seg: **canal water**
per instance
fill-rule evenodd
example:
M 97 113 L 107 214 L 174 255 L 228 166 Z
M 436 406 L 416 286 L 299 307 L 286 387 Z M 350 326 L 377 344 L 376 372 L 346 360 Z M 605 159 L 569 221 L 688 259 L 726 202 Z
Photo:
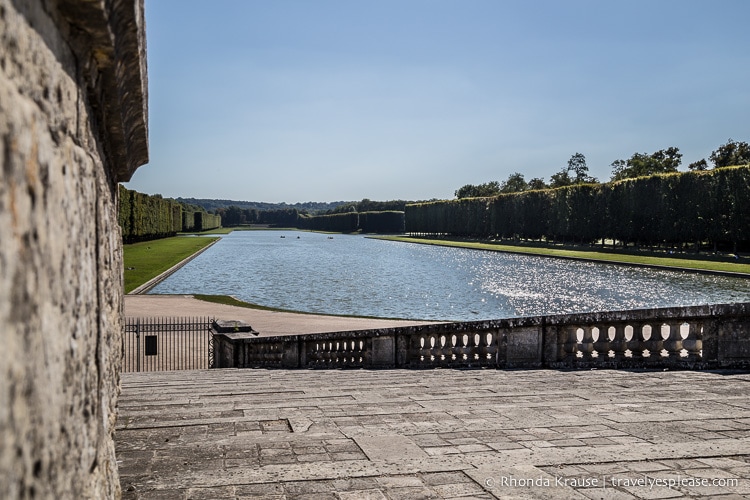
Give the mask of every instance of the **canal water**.
M 307 312 L 416 319 L 468 321 L 534 315 L 750 301 L 750 280 L 721 276 L 633 267 L 378 240 L 358 235 L 337 235 L 292 231 L 235 231 L 222 239 L 152 290 L 156 294 L 223 294 L 260 305 Z

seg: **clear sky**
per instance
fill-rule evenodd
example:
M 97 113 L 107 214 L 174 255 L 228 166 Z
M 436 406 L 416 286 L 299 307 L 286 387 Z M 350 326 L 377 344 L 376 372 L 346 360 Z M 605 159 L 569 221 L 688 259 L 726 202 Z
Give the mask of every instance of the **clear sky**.
M 675 146 L 683 153 L 682 171 L 729 140 L 750 141 L 750 0 L 146 0 L 149 88 L 150 163 L 137 171 L 126 187 L 150 194 L 274 202 L 451 198 L 462 185 L 505 180 L 513 171 L 548 180 L 577 152 L 585 154 L 591 175 L 608 181 L 612 161 Z

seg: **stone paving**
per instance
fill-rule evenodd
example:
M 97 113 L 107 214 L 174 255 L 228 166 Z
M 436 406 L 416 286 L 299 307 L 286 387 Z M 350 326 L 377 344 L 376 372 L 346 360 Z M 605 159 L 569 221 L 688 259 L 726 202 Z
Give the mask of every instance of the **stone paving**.
M 325 371 L 227 370 L 123 374 L 116 443 L 124 499 L 406 499 L 429 498 L 655 499 L 668 498 L 750 498 L 750 374 L 723 372 L 550 371 L 442 370 Z

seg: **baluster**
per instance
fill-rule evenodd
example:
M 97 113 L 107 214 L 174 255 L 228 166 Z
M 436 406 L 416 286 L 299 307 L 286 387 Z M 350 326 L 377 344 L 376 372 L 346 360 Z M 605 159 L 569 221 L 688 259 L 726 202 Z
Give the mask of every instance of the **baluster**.
M 438 337 L 438 360 L 441 365 L 447 365 L 450 361 L 450 348 L 447 336 L 443 334 Z
M 669 330 L 669 337 L 663 342 L 663 346 L 667 351 L 667 357 L 670 359 L 679 359 L 681 356 L 681 351 L 683 347 L 683 340 L 681 334 L 681 323 L 672 322 L 668 324 Z
M 683 348 L 687 350 L 687 360 L 693 362 L 702 360 L 702 324 L 697 322 L 691 322 L 689 325 L 689 330 L 687 338 L 682 341 Z
M 561 358 L 568 364 L 572 365 L 575 361 L 578 350 L 577 331 L 577 327 L 572 326 L 565 328 L 564 326 L 559 333 L 560 337 L 559 343 L 561 354 Z
M 418 360 L 420 364 L 425 364 L 428 360 L 428 340 L 426 336 L 421 334 L 411 338 L 413 338 L 414 345 L 413 349 L 414 349 L 416 359 Z
M 494 364 L 497 350 L 495 341 L 497 333 L 495 332 L 485 332 L 481 337 L 482 342 L 481 343 L 482 347 L 480 353 L 480 357 L 483 363 L 488 364 Z
M 659 363 L 662 357 L 661 352 L 663 348 L 664 342 L 662 334 L 662 323 L 651 324 L 651 334 L 649 340 L 643 342 L 644 348 L 648 350 L 650 354 L 648 361 L 651 364 Z
M 632 359 L 642 360 L 644 357 L 643 352 L 645 348 L 645 342 L 643 333 L 644 323 L 635 323 L 632 325 L 633 333 L 632 338 L 627 344 L 628 348 L 631 352 Z
M 610 348 L 614 351 L 614 355 L 615 361 L 622 361 L 625 357 L 625 353 L 628 347 L 628 344 L 626 339 L 625 330 L 626 325 L 622 324 L 618 324 L 614 326 L 615 332 L 613 340 L 610 343 Z
M 583 359 L 589 362 L 592 358 L 592 353 L 594 349 L 594 342 L 592 332 L 592 327 L 588 326 L 582 326 L 583 334 L 583 338 L 581 342 L 578 347 L 579 351 L 583 354 Z
M 600 326 L 602 327 L 597 327 L 598 331 L 598 336 L 597 340 L 593 344 L 594 351 L 597 351 L 599 363 L 607 362 L 609 358 L 609 353 L 611 344 L 609 338 L 609 328 L 605 326 Z
M 471 358 L 471 351 L 469 335 L 465 333 L 460 336 L 460 350 L 459 348 L 460 355 L 460 359 L 462 363 L 468 363 Z
M 460 362 L 460 359 L 458 351 L 459 350 L 458 337 L 455 333 L 450 336 L 450 354 L 449 354 L 451 362 L 454 363 Z
M 428 339 L 429 353 L 429 361 L 432 363 L 439 361 L 439 342 L 438 338 L 435 334 L 431 334 Z

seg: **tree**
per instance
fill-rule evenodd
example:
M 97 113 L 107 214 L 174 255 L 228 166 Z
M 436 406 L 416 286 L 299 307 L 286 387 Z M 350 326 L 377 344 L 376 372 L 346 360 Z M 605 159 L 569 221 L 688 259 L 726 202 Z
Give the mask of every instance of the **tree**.
M 573 179 L 571 179 L 568 169 L 562 169 L 561 171 L 556 173 L 551 176 L 549 184 L 551 188 L 557 188 L 562 187 L 569 186 L 573 184 Z
M 568 160 L 567 167 L 552 175 L 550 181 L 550 187 L 555 188 L 563 187 L 576 184 L 595 183 L 599 181 L 597 179 L 588 175 L 588 168 L 585 157 L 583 154 L 577 152 Z
M 688 165 L 688 169 L 692 171 L 703 171 L 708 170 L 708 165 L 705 159 L 700 160 L 692 163 Z
M 729 166 L 750 164 L 750 145 L 746 142 L 735 142 L 730 138 L 727 143 L 721 146 L 715 151 L 712 152 L 709 158 L 714 164 L 716 168 Z
M 509 193 L 522 192 L 528 190 L 528 185 L 525 180 L 523 174 L 516 172 L 509 175 L 508 179 L 500 185 L 500 193 Z
M 646 153 L 634 153 L 628 161 L 621 160 L 617 160 L 610 165 L 613 167 L 612 176 L 612 180 L 615 181 L 630 178 L 634 178 L 656 174 L 677 172 L 677 168 L 680 164 L 682 155 L 677 147 L 671 147 L 666 149 L 657 151 L 650 155 Z
M 589 183 L 594 183 L 598 180 L 588 175 L 589 170 L 586 161 L 585 157 L 583 154 L 576 152 L 568 161 L 568 173 L 573 172 L 575 176 L 572 181 L 576 184 Z
M 476 185 L 467 184 L 454 192 L 455 196 L 460 199 L 464 198 L 483 197 L 490 197 L 500 194 L 500 184 L 496 181 L 492 181 L 487 183 Z
M 532 178 L 528 183 L 528 189 L 531 190 L 541 190 L 549 188 L 549 187 L 544 181 L 542 178 Z

